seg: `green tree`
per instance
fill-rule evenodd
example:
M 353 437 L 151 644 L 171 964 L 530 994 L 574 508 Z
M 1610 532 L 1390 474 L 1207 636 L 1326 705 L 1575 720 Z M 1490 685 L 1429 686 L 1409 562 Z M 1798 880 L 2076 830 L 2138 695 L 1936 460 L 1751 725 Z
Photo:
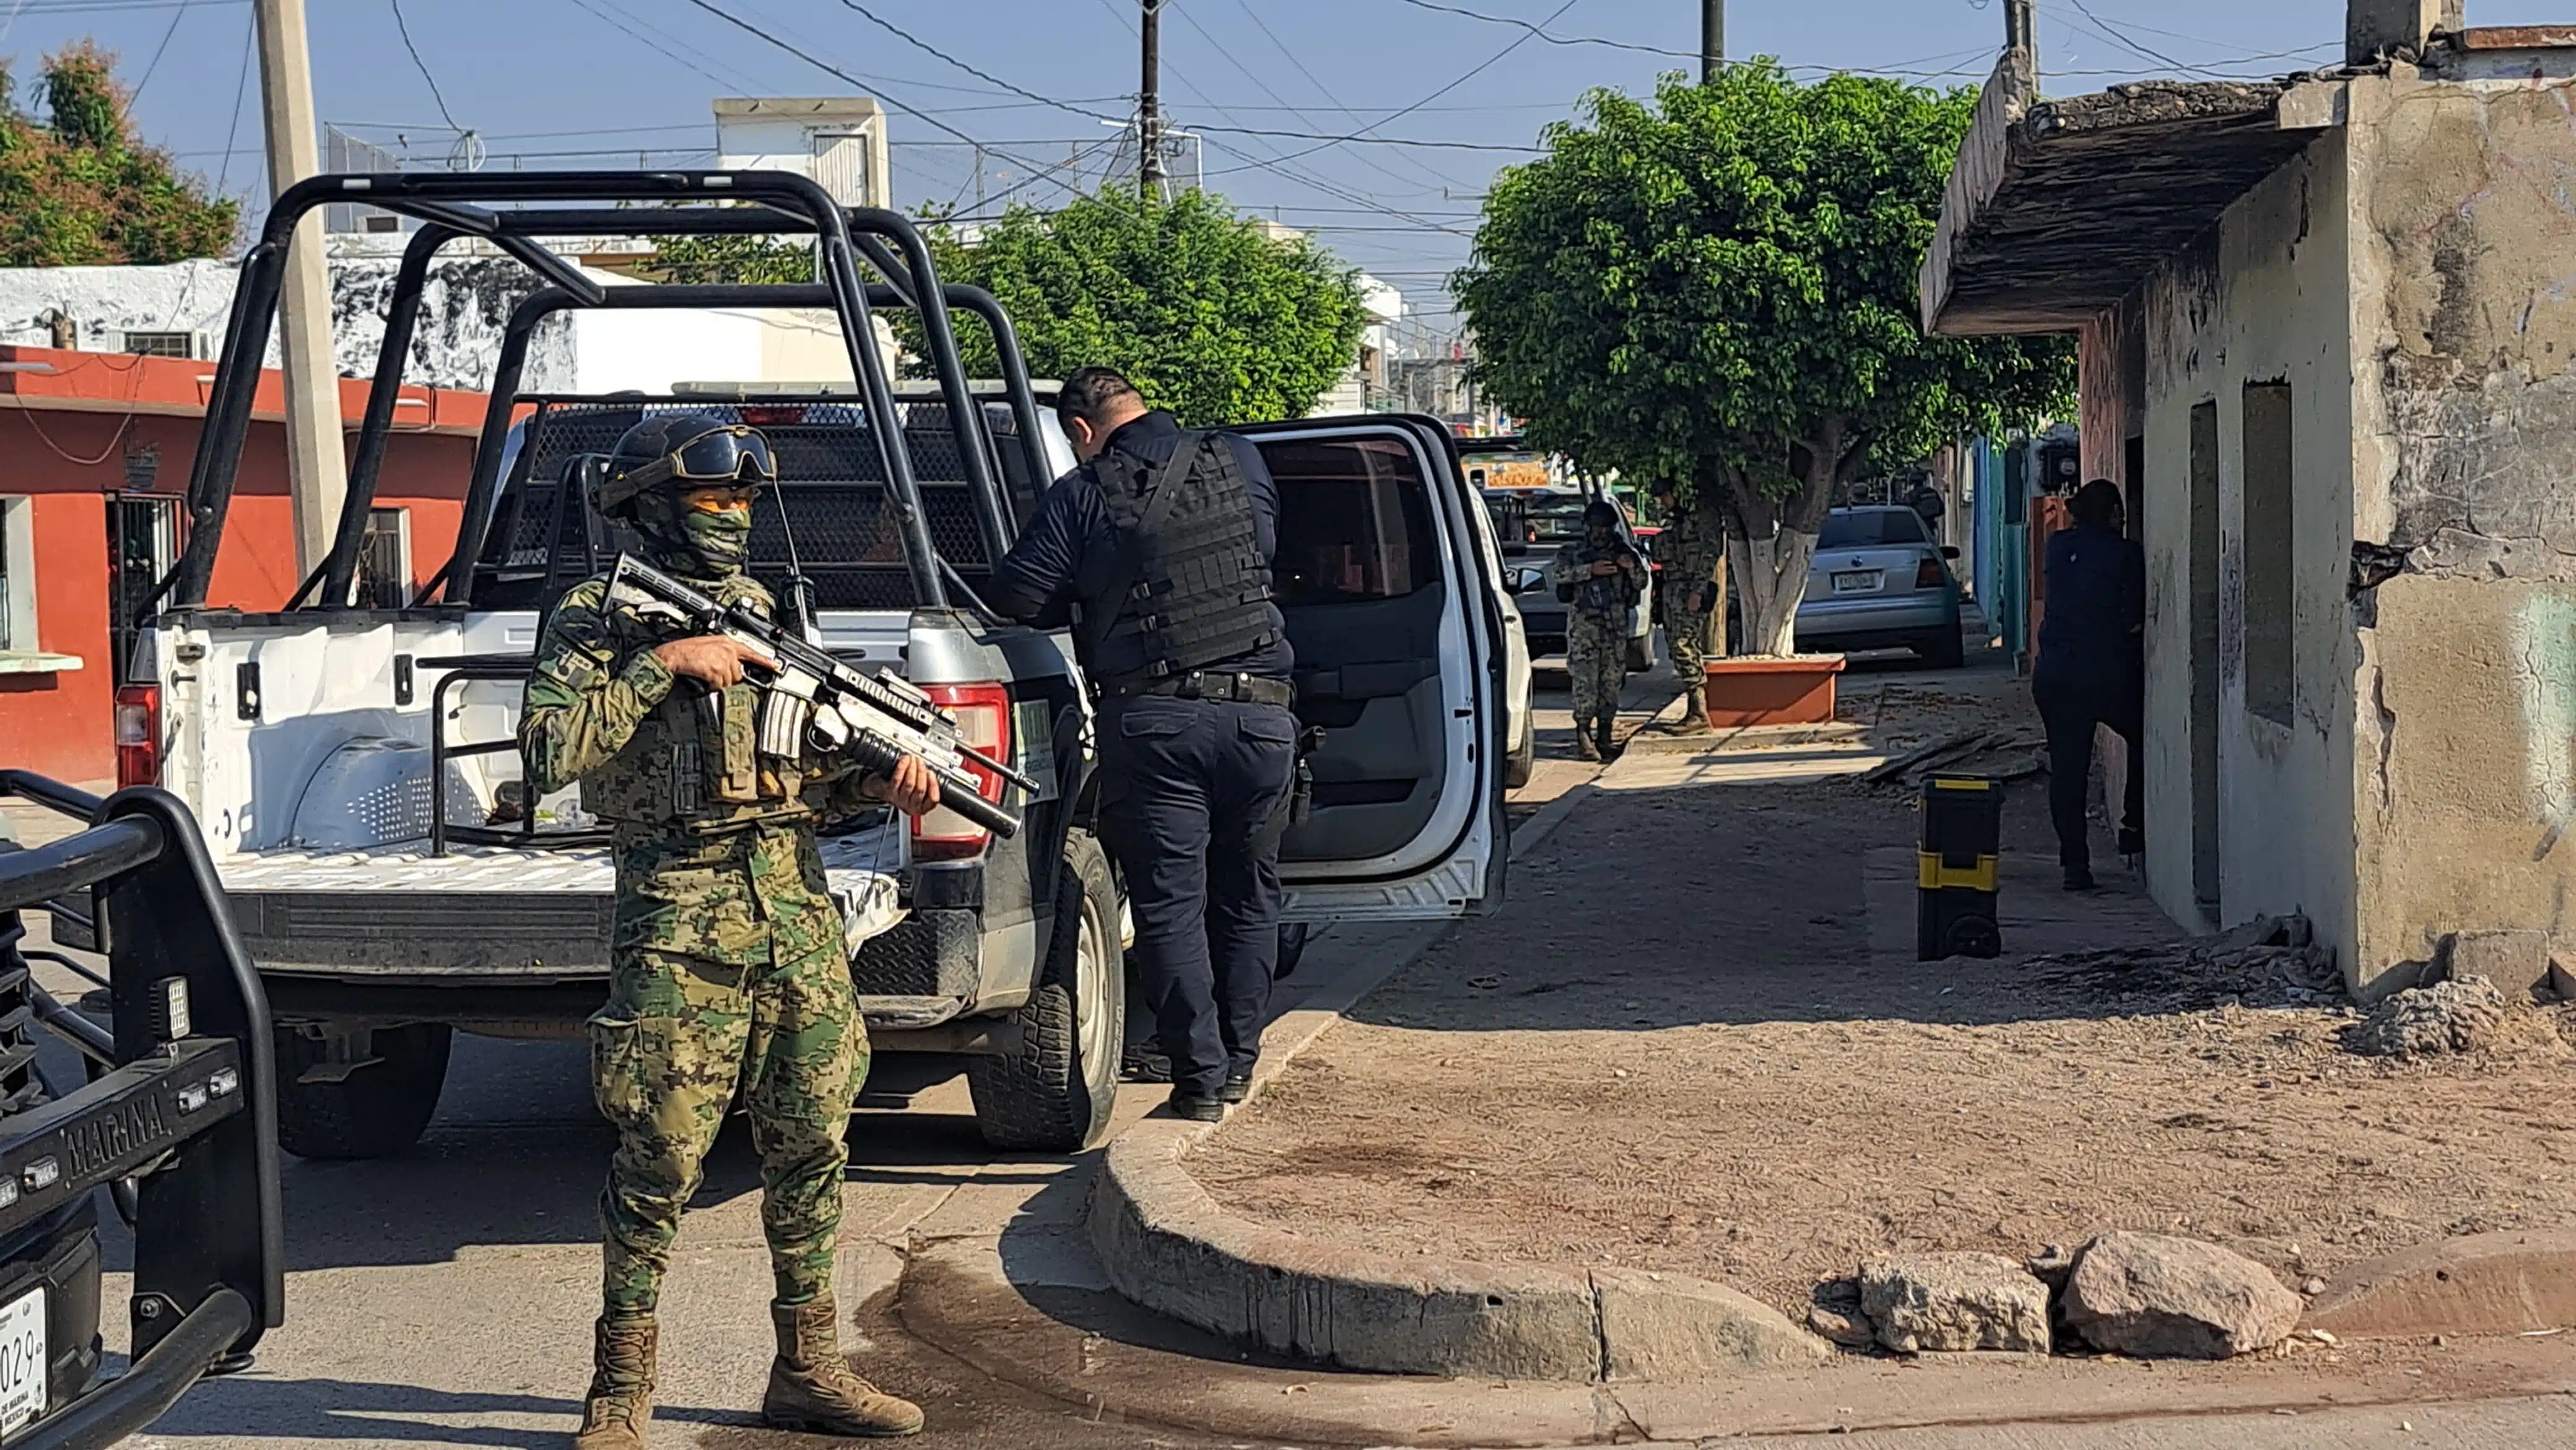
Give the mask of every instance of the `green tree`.
M 1729 68 L 1704 87 L 1666 76 L 1652 104 L 1607 91 L 1586 98 L 1586 122 L 1552 125 L 1543 159 L 1503 171 L 1492 184 L 1470 262 L 1454 285 L 1475 335 L 1481 379 L 1538 446 L 1641 478 L 1671 477 L 1696 496 L 1718 493 L 1730 521 L 1730 565 L 1744 603 L 1747 644 L 1756 654 L 1790 653 L 1797 605 L 1834 486 L 1917 460 L 1962 434 L 2022 423 L 2068 404 L 2072 353 L 2066 340 L 1927 338 L 1918 325 L 1917 275 L 1976 96 L 1842 74 L 1802 86 L 1769 60 Z
M 1032 374 L 1058 378 L 1084 365 L 1110 365 L 1129 375 L 1149 401 L 1195 426 L 1300 416 L 1352 365 L 1365 319 L 1354 274 L 1305 237 L 1274 238 L 1212 194 L 1192 191 L 1166 203 L 1113 191 L 1078 198 L 1053 213 L 1018 207 L 973 233 L 934 223 L 927 236 L 943 282 L 976 284 L 993 293 L 1013 322 Z M 656 271 L 673 281 L 753 283 L 809 281 L 813 275 L 810 249 L 805 243 L 763 238 L 681 238 L 663 245 Z M 998 364 L 990 333 L 973 318 L 958 313 L 951 318 L 970 375 L 994 377 Z M 897 333 L 917 358 L 922 348 L 917 318 L 897 313 Z
M 42 90 L 48 115 L 40 119 L 15 105 L 11 74 L 0 64 L 0 265 L 19 267 L 131 263 L 158 264 L 223 254 L 236 242 L 240 219 L 238 203 L 212 196 L 202 180 L 180 174 L 168 152 L 142 143 L 126 115 L 128 95 L 113 77 L 114 57 L 85 41 L 44 60 Z

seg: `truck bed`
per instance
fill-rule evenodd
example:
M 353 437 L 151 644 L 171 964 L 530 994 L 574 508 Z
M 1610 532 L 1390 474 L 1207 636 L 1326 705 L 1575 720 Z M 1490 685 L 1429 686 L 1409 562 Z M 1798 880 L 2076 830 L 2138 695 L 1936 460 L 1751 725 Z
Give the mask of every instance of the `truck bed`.
M 214 862 L 251 954 L 263 972 L 362 980 L 481 978 L 519 984 L 605 977 L 614 867 L 605 848 L 541 849 L 460 846 L 434 857 L 422 845 L 333 852 L 290 850 L 234 853 Z M 827 883 L 843 912 L 850 951 L 902 920 L 897 881 L 906 846 L 895 827 L 882 826 L 822 841 Z

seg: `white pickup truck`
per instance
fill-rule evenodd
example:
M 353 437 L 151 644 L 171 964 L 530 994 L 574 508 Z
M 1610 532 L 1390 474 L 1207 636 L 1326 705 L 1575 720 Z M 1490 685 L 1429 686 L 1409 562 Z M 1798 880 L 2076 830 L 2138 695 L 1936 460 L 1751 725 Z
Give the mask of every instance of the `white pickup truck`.
M 512 1037 L 573 1036 L 605 991 L 613 868 L 574 791 L 528 803 L 513 739 L 522 684 L 544 612 L 563 589 L 612 561 L 621 541 L 589 508 L 585 481 L 615 437 L 647 411 L 711 406 L 704 390 L 661 398 L 539 396 L 518 390 L 529 328 L 562 307 L 834 307 L 846 338 L 872 337 L 871 313 L 938 287 L 918 235 L 891 213 L 836 209 L 804 179 L 765 172 L 319 177 L 283 197 L 250 254 L 191 483 L 192 532 L 165 610 L 142 633 L 118 707 L 120 777 L 159 782 L 194 808 L 280 1026 L 280 1136 L 304 1156 L 363 1157 L 408 1147 L 435 1111 L 453 1030 Z M 984 317 L 1002 343 L 1004 381 L 969 384 L 943 321 L 926 329 L 936 383 L 895 385 L 874 348 L 852 347 L 855 390 L 723 399 L 769 434 L 781 464 L 780 507 L 759 510 L 752 567 L 783 587 L 792 541 L 828 647 L 866 668 L 895 669 L 951 708 L 968 740 L 1038 779 L 1017 836 L 1000 840 L 943 810 L 912 824 L 866 816 L 826 831 L 828 879 L 847 916 L 853 973 L 877 1050 L 962 1054 L 982 1131 L 997 1147 L 1068 1151 L 1096 1140 L 1115 1094 L 1124 1011 L 1117 874 L 1090 833 L 1089 703 L 1064 635 L 992 620 L 972 597 L 1010 531 L 1071 456 L 1028 384 L 1003 314 L 983 294 L 955 287 L 936 294 Z M 1277 587 L 1297 654 L 1300 716 L 1322 728 L 1311 817 L 1289 830 L 1282 866 L 1293 920 L 1434 918 L 1490 908 L 1503 885 L 1504 572 L 1489 525 L 1435 420 L 1379 415 L 1247 427 L 1282 485 Z M 431 254 L 460 234 L 491 237 L 555 282 L 519 307 L 502 348 L 457 556 L 411 608 L 372 611 L 342 605 L 390 404 L 361 427 L 340 548 L 291 607 L 264 614 L 201 606 L 291 228 L 301 210 L 352 191 L 425 222 L 392 297 L 376 396 L 391 398 Z M 606 231 L 819 233 L 827 282 L 811 287 L 586 287 L 535 239 Z M 616 210 L 529 202 L 665 202 Z

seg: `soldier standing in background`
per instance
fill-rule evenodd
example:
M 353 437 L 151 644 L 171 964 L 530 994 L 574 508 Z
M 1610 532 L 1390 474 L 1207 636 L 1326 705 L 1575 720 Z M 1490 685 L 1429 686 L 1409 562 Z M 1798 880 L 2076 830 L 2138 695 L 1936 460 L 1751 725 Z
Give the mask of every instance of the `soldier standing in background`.
M 1614 727 L 1624 682 L 1630 614 L 1649 582 L 1645 563 L 1620 535 L 1618 509 L 1608 501 L 1596 500 L 1585 508 L 1583 538 L 1563 545 L 1548 572 L 1558 598 L 1568 604 L 1568 662 L 1578 753 L 1586 761 L 1607 760 L 1615 750 Z
M 870 777 L 818 760 L 785 779 L 757 757 L 754 724 L 760 692 L 744 680 L 744 663 L 772 663 L 723 636 L 681 637 L 608 594 L 604 575 L 571 588 L 550 613 L 526 693 L 519 739 L 535 797 L 579 781 L 586 810 L 610 823 L 616 874 L 610 998 L 589 1023 L 595 1096 L 620 1138 L 603 1195 L 604 1301 L 577 1450 L 642 1450 L 654 1392 L 658 1293 L 681 1216 L 700 1181 L 701 1162 L 739 1088 L 761 1162 L 778 1347 L 762 1409 L 770 1426 L 843 1435 L 908 1435 L 924 1425 L 919 1409 L 854 1375 L 838 1349 L 833 1280 L 849 1113 L 870 1061 L 865 1026 L 857 1012 L 841 915 L 828 892 L 815 831 L 818 818 L 882 802 L 917 816 L 937 803 L 936 783 L 923 761 L 907 756 L 889 776 Z M 724 602 L 769 612 L 770 594 L 744 571 L 755 489 L 775 479 L 774 459 L 759 432 L 711 413 L 648 418 L 621 438 L 595 506 L 632 524 L 648 561 Z
M 1706 734 L 1711 728 L 1706 712 L 1704 660 L 1709 656 L 1717 612 L 1724 608 L 1723 591 L 1715 581 L 1726 556 L 1724 516 L 1714 499 L 1695 497 L 1686 505 L 1679 500 L 1674 482 L 1663 478 L 1651 487 L 1663 517 L 1663 527 L 1650 544 L 1656 561 L 1664 567 L 1665 623 L 1674 675 L 1682 687 L 1686 713 L 1673 729 L 1676 734 Z

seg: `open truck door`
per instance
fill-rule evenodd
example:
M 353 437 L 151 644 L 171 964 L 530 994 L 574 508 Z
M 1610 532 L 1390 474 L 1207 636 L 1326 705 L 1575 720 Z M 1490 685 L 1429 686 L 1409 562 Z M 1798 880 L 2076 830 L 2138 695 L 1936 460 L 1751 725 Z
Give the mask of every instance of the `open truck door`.
M 1506 588 L 1481 504 L 1467 485 L 1449 432 L 1433 418 L 1391 414 L 1258 425 L 1237 429 L 1259 447 L 1279 487 L 1281 517 L 1273 585 L 1295 653 L 1296 713 L 1320 738 L 1306 762 L 1312 776 L 1312 813 L 1289 827 L 1280 854 L 1289 921 L 1433 919 L 1491 911 L 1502 900 L 1508 841 L 1503 802 L 1508 740 Z

